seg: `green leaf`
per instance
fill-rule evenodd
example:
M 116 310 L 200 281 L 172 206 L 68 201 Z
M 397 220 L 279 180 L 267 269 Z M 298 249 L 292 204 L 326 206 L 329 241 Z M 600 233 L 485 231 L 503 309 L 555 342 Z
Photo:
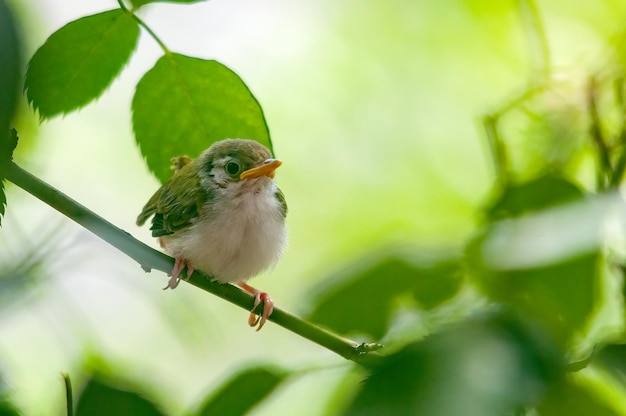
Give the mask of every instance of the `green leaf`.
M 607 345 L 598 351 L 594 353 L 593 359 L 593 363 L 603 367 L 614 375 L 616 379 L 626 385 L 626 344 L 613 344 L 611 345 Z
M 264 367 L 259 367 L 243 371 L 235 375 L 223 385 L 214 393 L 209 396 L 201 406 L 201 410 L 196 413 L 199 416 L 226 415 L 231 416 L 246 415 L 255 406 L 273 392 L 276 388 L 288 375 L 286 372 L 272 368 Z
M 541 404 L 536 409 L 539 416 L 585 415 L 602 416 L 617 416 L 621 414 L 610 404 L 606 398 L 600 397 L 589 388 L 576 381 L 573 377 L 570 376 L 563 379 L 561 383 L 555 384 Z
M 495 221 L 507 218 L 516 217 L 529 213 L 581 199 L 583 195 L 582 189 L 565 179 L 551 174 L 547 174 L 534 179 L 530 181 L 517 184 L 512 184 L 503 191 L 486 211 L 489 220 Z
M 423 309 L 432 309 L 455 295 L 461 284 L 460 261 L 452 259 L 431 264 L 421 265 L 414 261 L 395 254 L 386 254 L 373 263 L 369 256 L 343 271 L 326 279 L 333 284 L 317 296 L 314 309 L 309 316 L 309 319 L 344 334 L 353 332 L 367 334 L 376 339 L 382 338 L 388 329 L 397 298 L 404 294 L 410 294 Z
M 131 2 L 135 8 L 138 8 L 142 6 L 142 5 L 159 2 L 180 3 L 195 3 L 199 2 L 206 1 L 208 0 L 131 0 Z
M 479 288 L 492 300 L 509 305 L 520 314 L 543 325 L 565 349 L 573 339 L 584 330 L 595 310 L 597 297 L 601 291 L 599 287 L 600 256 L 597 238 L 599 231 L 596 226 L 601 223 L 590 217 L 602 215 L 602 209 L 589 204 L 587 212 L 582 203 L 580 211 L 566 211 L 562 203 L 583 200 L 583 193 L 574 185 L 563 179 L 548 175 L 526 183 L 515 185 L 505 190 L 500 198 L 488 211 L 488 217 L 501 221 L 486 227 L 484 232 L 470 244 L 467 251 L 473 267 L 472 275 Z M 537 211 L 556 206 L 561 206 L 558 211 Z M 576 235 L 569 233 L 573 229 L 578 230 Z
M 10 139 L 10 130 L 12 119 L 16 109 L 19 90 L 21 49 L 14 18 L 5 0 L 0 0 L 0 116 L 0 165 L 10 159 L 14 146 L 11 146 Z
M 206 60 L 168 53 L 159 59 L 153 68 L 146 73 L 138 83 L 132 105 L 133 113 L 133 123 L 136 139 L 151 171 L 163 182 L 171 178 L 170 161 L 172 157 L 184 154 L 195 157 L 215 142 L 227 138 L 244 138 L 256 140 L 272 150 L 270 136 L 260 105 L 240 77 L 225 66 L 216 61 Z
M 25 84 L 28 99 L 43 118 L 48 118 L 80 108 L 101 95 L 125 66 L 136 46 L 139 36 L 139 26 L 129 15 L 120 9 L 115 9 L 75 20 L 53 33 L 35 53 L 28 65 Z
M 4 215 L 7 202 L 5 191 L 4 178 L 5 175 L 4 170 L 9 162 L 12 160 L 12 155 L 13 151 L 17 145 L 18 141 L 17 131 L 15 129 L 11 129 L 8 138 L 5 143 L 2 144 L 7 152 L 7 159 L 0 160 L 0 227 L 2 224 L 2 218 Z
M 122 415 L 145 416 L 161 416 L 165 415 L 155 405 L 137 393 L 97 378 L 92 378 L 87 385 L 79 397 L 76 409 L 75 416 L 99 416 Z
M 420 342 L 410 344 L 397 351 L 386 356 L 369 367 L 369 372 L 352 402 L 343 414 L 353 416 L 395 415 L 498 416 L 512 414 L 518 409 L 536 404 L 549 386 L 559 379 L 563 371 L 563 364 L 554 347 L 545 341 L 532 329 L 521 324 L 519 320 L 507 314 L 469 320 L 452 326 Z
M 0 416 L 20 416 L 21 413 L 9 402 L 0 399 Z

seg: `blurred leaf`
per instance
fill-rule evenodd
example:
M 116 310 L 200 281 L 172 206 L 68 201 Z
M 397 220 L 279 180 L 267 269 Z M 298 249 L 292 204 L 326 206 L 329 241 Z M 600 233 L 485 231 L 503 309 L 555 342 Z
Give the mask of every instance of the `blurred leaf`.
M 483 416 L 512 414 L 516 409 L 537 403 L 547 387 L 559 379 L 563 369 L 562 363 L 553 346 L 546 342 L 536 333 L 520 324 L 518 320 L 505 315 L 481 319 L 475 319 L 455 325 L 420 342 L 410 344 L 383 359 L 370 368 L 370 374 L 365 380 L 350 406 L 344 414 L 364 416 L 371 415 L 410 415 Z
M 75 416 L 102 416 L 121 415 L 144 416 L 160 416 L 165 415 L 154 404 L 137 393 L 128 390 L 96 378 L 92 378 L 82 392 L 78 400 Z
M 261 107 L 241 78 L 225 66 L 216 61 L 199 59 L 177 54 L 168 53 L 159 59 L 153 68 L 146 73 L 138 83 L 132 105 L 133 115 L 133 126 L 137 141 L 151 171 L 164 183 L 171 177 L 170 158 L 179 155 L 185 154 L 195 157 L 215 142 L 227 138 L 244 138 L 256 140 L 272 150 L 269 133 Z
M 139 26 L 126 12 L 116 9 L 78 19 L 69 23 L 52 34 L 36 52 L 29 63 L 26 75 L 25 87 L 28 99 L 39 112 L 42 118 L 48 118 L 80 108 L 101 95 L 119 73 L 129 59 L 136 46 L 139 36 Z
M 527 182 L 510 185 L 500 194 L 492 205 L 486 209 L 487 218 L 491 221 L 495 221 L 507 218 L 516 217 L 526 214 L 569 202 L 581 199 L 583 195 L 582 189 L 563 178 L 551 174 L 547 174 Z
M 594 310 L 596 296 L 599 291 L 596 285 L 599 257 L 597 252 L 570 259 L 566 259 L 559 263 L 543 267 L 523 270 L 495 271 L 483 270 L 476 275 L 476 280 L 482 289 L 492 300 L 510 305 L 528 318 L 545 324 L 554 336 L 565 346 L 587 325 Z
M 138 8 L 142 6 L 142 5 L 159 2 L 180 3 L 195 3 L 203 1 L 208 1 L 206 0 L 131 0 L 131 2 L 135 8 Z
M 570 376 L 563 379 L 562 382 L 555 384 L 549 391 L 546 398 L 542 402 L 536 409 L 539 416 L 587 415 L 600 416 L 614 416 L 621 415 L 607 401 L 602 399 L 589 388 L 582 385 Z
M 20 416 L 21 414 L 10 402 L 6 401 L 0 399 L 0 416 Z
M 432 309 L 456 294 L 461 284 L 460 262 L 456 260 L 443 261 L 430 266 L 420 266 L 396 255 L 386 255 L 373 263 L 369 260 L 362 261 L 327 280 L 333 284 L 318 296 L 309 319 L 341 333 L 357 332 L 367 334 L 376 339 L 382 338 L 388 329 L 396 301 L 400 295 L 409 294 L 425 309 Z
M 25 237 L 15 232 L 3 242 L 0 252 L 0 312 L 34 294 L 34 289 L 50 278 L 49 267 L 50 260 L 63 250 L 57 237 L 62 234 L 60 228 L 54 228 L 48 232 L 44 233 L 34 241 L 30 241 Z
M 614 344 L 610 345 L 607 345 L 593 354 L 593 363 L 602 366 L 613 374 L 620 381 L 626 385 L 626 344 Z
M 17 133 L 15 129 L 11 129 L 10 134 L 8 138 L 7 143 L 3 143 L 0 145 L 7 146 L 3 148 L 3 154 L 5 150 L 8 151 L 8 155 L 2 155 L 7 157 L 7 159 L 0 160 L 0 227 L 2 224 L 2 219 L 5 213 L 5 209 L 7 204 L 6 194 L 5 193 L 4 174 L 3 170 L 6 163 L 9 163 L 12 159 L 12 153 L 17 145 L 18 140 Z
M 277 386 L 289 375 L 286 372 L 266 367 L 256 367 L 239 373 L 234 376 L 208 397 L 202 405 L 201 410 L 196 413 L 199 416 L 225 415 L 232 416 L 245 415 L 254 407 L 274 391 Z
M 0 164 L 9 160 L 14 147 L 10 142 L 10 130 L 12 119 L 15 113 L 19 91 L 21 47 L 17 32 L 16 24 L 11 12 L 5 0 L 0 0 L 0 117 Z
M 556 220 L 565 218 L 565 211 L 559 211 L 541 221 L 532 222 L 534 216 L 527 216 L 523 219 L 506 222 L 505 218 L 518 217 L 562 204 L 583 199 L 583 194 L 579 188 L 564 179 L 549 174 L 534 180 L 507 188 L 487 212 L 488 219 L 501 221 L 488 227 L 484 233 L 468 246 L 468 255 L 475 266 L 473 277 L 482 291 L 494 301 L 510 305 L 522 315 L 545 325 L 564 347 L 586 326 L 594 310 L 599 281 L 598 275 L 600 258 L 598 247 L 584 241 L 580 247 L 563 238 L 572 239 L 571 233 L 564 232 L 577 227 L 596 236 L 598 232 L 595 222 L 590 222 L 590 228 L 578 215 L 587 211 L 574 212 L 570 222 L 559 227 L 551 227 Z M 573 252 L 559 252 L 559 248 L 570 246 Z M 543 258 L 547 253 L 553 251 L 560 255 Z M 580 238 L 596 241 L 586 235 Z M 507 232 L 518 228 L 517 233 Z M 533 256 L 542 257 L 537 259 L 529 258 Z
M 16 109 L 19 90 L 20 76 L 21 44 L 18 37 L 16 24 L 10 9 L 4 0 L 0 0 L 0 227 L 4 215 L 7 202 L 6 198 L 4 181 L 6 165 L 11 161 L 13 152 L 17 144 L 17 133 L 11 126 Z

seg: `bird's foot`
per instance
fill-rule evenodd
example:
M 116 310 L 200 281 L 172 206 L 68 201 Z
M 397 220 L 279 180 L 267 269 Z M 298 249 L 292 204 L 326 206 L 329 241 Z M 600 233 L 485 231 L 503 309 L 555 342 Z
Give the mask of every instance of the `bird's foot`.
M 178 285 L 180 281 L 180 275 L 182 271 L 186 266 L 187 270 L 185 280 L 188 280 L 194 270 L 194 267 L 187 263 L 188 262 L 184 259 L 176 257 L 174 267 L 171 273 L 171 277 L 168 282 L 168 284 L 162 289 L 164 290 L 171 289 L 175 289 Z
M 244 283 L 238 285 L 245 291 L 254 295 L 254 304 L 248 320 L 249 327 L 257 327 L 256 331 L 260 331 L 267 321 L 268 317 L 272 314 L 274 307 L 274 303 L 268 293 L 260 291 Z M 263 311 L 261 315 L 257 315 L 253 312 L 262 301 L 263 303 Z

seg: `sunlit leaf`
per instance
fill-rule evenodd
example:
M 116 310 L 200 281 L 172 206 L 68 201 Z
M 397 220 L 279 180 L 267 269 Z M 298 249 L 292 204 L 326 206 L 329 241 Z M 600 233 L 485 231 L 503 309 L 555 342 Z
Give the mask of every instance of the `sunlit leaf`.
M 532 330 L 521 325 L 511 317 L 502 316 L 472 320 L 453 326 L 422 341 L 408 345 L 371 366 L 370 371 L 348 409 L 341 414 L 362 416 L 375 415 L 411 415 L 482 416 L 514 414 L 516 410 L 538 402 L 549 385 L 559 379 L 563 366 L 554 349 Z
M 21 51 L 15 21 L 10 9 L 4 0 L 0 0 L 0 164 L 10 159 L 13 148 L 9 143 L 11 122 L 15 112 L 19 89 Z
M 75 414 L 77 416 L 101 416 L 122 415 L 145 416 L 162 416 L 165 414 L 157 408 L 155 404 L 143 397 L 139 393 L 131 391 L 124 387 L 117 386 L 99 379 L 92 378 L 79 396 Z
M 170 161 L 172 157 L 184 154 L 195 157 L 215 142 L 227 138 L 245 138 L 255 140 L 271 149 L 269 133 L 261 107 L 248 88 L 238 75 L 217 61 L 194 58 L 178 54 L 166 54 L 158 60 L 154 67 L 146 73 L 138 83 L 132 105 L 133 115 L 133 127 L 137 141 L 151 171 L 164 183 L 171 177 Z
M 25 87 L 28 99 L 43 118 L 48 118 L 80 108 L 101 95 L 120 72 L 129 59 L 136 46 L 139 35 L 139 25 L 126 13 L 121 8 L 77 19 L 69 23 L 53 33 L 36 52 L 29 63 L 26 75 Z
M 197 416 L 229 415 L 230 416 L 246 415 L 253 408 L 273 392 L 288 375 L 286 372 L 272 368 L 264 367 L 259 367 L 240 372 L 227 381 L 215 392 L 210 395 L 201 406 L 200 411 L 196 412 Z
M 607 400 L 594 393 L 592 389 L 587 386 L 583 385 L 570 376 L 563 379 L 561 383 L 555 384 L 549 391 L 542 403 L 536 408 L 538 416 L 588 415 L 599 416 L 616 416 L 620 414 Z
M 159 2 L 180 3 L 195 3 L 204 1 L 208 1 L 206 0 L 131 0 L 131 2 L 135 8 L 138 8 L 143 5 L 153 3 Z
M 424 309 L 432 309 L 455 295 L 461 282 L 459 261 L 453 260 L 423 266 L 395 255 L 384 256 L 373 264 L 370 260 L 365 260 L 327 279 L 332 285 L 317 297 L 314 309 L 309 316 L 311 320 L 341 333 L 358 333 L 367 334 L 376 339 L 380 339 L 387 331 L 397 298 L 404 294 L 411 294 Z

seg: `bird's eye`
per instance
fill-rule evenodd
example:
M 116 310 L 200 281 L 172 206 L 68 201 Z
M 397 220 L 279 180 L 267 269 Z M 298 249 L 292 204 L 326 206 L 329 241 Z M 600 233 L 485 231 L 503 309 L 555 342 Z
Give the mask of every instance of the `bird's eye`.
M 241 167 L 238 163 L 234 161 L 230 161 L 225 165 L 225 169 L 228 174 L 232 176 L 238 175 L 241 171 Z

